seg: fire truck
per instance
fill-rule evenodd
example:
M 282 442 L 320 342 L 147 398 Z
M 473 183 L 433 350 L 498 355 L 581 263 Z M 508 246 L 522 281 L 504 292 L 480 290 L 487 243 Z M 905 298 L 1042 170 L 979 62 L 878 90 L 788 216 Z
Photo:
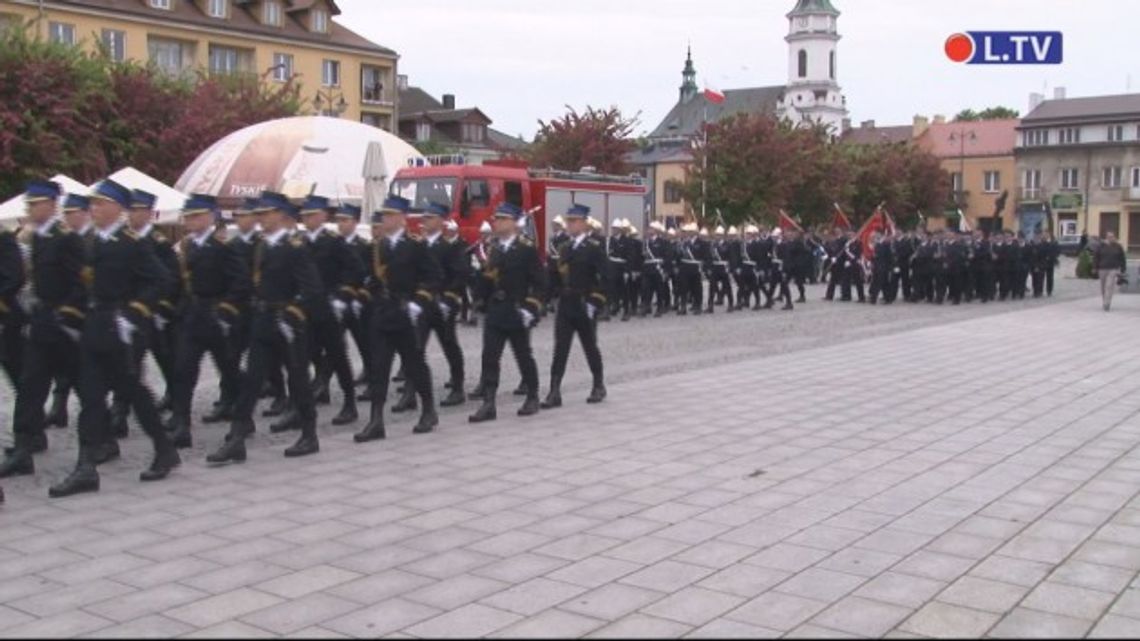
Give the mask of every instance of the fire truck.
M 526 232 L 537 240 L 537 245 L 544 253 L 551 233 L 551 221 L 575 203 L 591 207 L 591 216 L 603 223 L 608 234 L 610 221 L 620 218 L 629 220 L 644 231 L 646 187 L 640 175 L 616 176 L 599 174 L 588 168 L 575 172 L 527 168 L 525 163 L 507 160 L 489 161 L 481 165 L 467 165 L 458 158 L 451 162 L 435 159 L 432 165 L 412 166 L 401 169 L 392 181 L 390 192 L 411 200 L 413 213 L 421 212 L 432 202 L 450 206 L 451 218 L 458 223 L 461 236 L 470 243 L 478 240 L 481 223 L 489 222 L 495 209 L 505 201 L 519 206 L 528 213 Z

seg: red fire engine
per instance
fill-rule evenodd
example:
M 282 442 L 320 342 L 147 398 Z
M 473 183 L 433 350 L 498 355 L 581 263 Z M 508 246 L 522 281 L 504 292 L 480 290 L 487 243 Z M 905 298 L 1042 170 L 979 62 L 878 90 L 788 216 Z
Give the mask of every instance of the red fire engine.
M 408 167 L 400 170 L 393 180 L 390 191 L 411 201 L 414 211 L 422 211 L 433 202 L 451 207 L 451 218 L 458 223 L 462 237 L 469 242 L 477 241 L 481 224 L 489 220 L 497 206 L 506 200 L 529 212 L 528 232 L 545 252 L 553 218 L 563 213 L 574 203 L 590 206 L 593 217 L 604 224 L 608 233 L 610 221 L 619 218 L 630 220 L 640 229 L 644 229 L 646 188 L 640 176 L 611 176 L 598 174 L 587 169 L 579 172 L 528 169 L 524 163 L 512 161 L 489 161 L 482 165 L 442 164 L 438 160 L 433 165 Z

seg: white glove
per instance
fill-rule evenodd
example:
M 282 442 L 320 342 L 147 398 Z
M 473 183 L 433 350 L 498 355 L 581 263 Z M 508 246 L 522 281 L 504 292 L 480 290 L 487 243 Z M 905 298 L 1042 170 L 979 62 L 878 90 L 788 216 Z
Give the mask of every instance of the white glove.
M 346 311 L 348 307 L 344 301 L 337 299 L 333 299 L 331 302 L 331 306 L 335 317 L 337 318 L 338 322 L 342 322 Z
M 218 325 L 221 330 L 224 337 L 229 338 L 232 328 L 231 324 L 223 320 L 218 320 Z
M 520 315 L 522 320 L 525 327 L 530 327 L 535 319 L 534 315 L 528 311 L 524 309 L 520 309 Z
M 167 320 L 159 314 L 155 314 L 153 318 L 154 324 L 157 330 L 160 332 L 164 331 L 165 327 L 169 324 Z
M 894 271 L 895 274 L 897 274 L 901 273 L 901 269 L 896 267 L 893 271 Z
M 79 342 L 81 334 L 79 330 L 65 326 L 61 326 L 60 329 L 73 341 L 77 343 Z
M 283 320 L 278 322 L 278 328 L 286 342 L 290 344 L 294 342 L 295 336 L 294 329 L 285 321 Z
M 438 305 L 440 311 L 442 315 L 446 318 L 450 316 L 451 310 L 450 306 L 443 302 L 439 302 Z
M 116 325 L 119 338 L 124 345 L 130 346 L 132 343 L 132 337 L 137 328 L 134 325 L 121 316 L 116 318 Z
M 597 307 L 592 304 L 588 303 L 586 305 L 587 317 L 592 320 L 594 319 L 597 313 Z
M 409 302 L 407 312 L 408 310 L 408 315 L 413 325 L 417 323 L 419 317 L 422 313 L 422 309 L 421 306 L 413 302 Z
M 358 301 L 353 301 L 350 305 L 351 310 L 354 316 L 358 318 L 362 317 L 363 309 L 362 304 Z

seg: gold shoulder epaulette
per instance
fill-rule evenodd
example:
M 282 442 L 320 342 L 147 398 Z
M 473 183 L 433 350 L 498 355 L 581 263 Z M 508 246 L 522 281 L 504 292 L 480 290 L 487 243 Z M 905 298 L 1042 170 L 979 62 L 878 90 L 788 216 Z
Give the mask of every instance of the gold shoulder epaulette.
M 160 232 L 156 231 L 152 233 L 154 240 L 158 243 L 167 243 L 167 238 Z
M 305 242 L 303 237 L 299 236 L 294 236 L 290 238 L 290 244 L 294 247 L 299 247 L 297 248 L 303 247 Z
M 123 237 L 133 240 L 138 240 L 139 237 L 137 233 L 130 229 L 123 226 L 122 231 Z

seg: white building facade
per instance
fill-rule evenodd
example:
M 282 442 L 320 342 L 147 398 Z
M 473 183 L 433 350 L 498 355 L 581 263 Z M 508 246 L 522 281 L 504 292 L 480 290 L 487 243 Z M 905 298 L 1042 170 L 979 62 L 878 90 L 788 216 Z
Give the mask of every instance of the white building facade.
M 789 23 L 789 34 L 785 39 L 789 45 L 788 82 L 784 96 L 779 108 L 781 116 L 795 123 L 820 124 L 830 129 L 833 135 L 841 136 L 848 113 L 845 99 L 838 81 L 838 44 L 841 38 L 838 29 L 839 12 L 829 0 L 799 0 L 798 4 L 787 16 Z

